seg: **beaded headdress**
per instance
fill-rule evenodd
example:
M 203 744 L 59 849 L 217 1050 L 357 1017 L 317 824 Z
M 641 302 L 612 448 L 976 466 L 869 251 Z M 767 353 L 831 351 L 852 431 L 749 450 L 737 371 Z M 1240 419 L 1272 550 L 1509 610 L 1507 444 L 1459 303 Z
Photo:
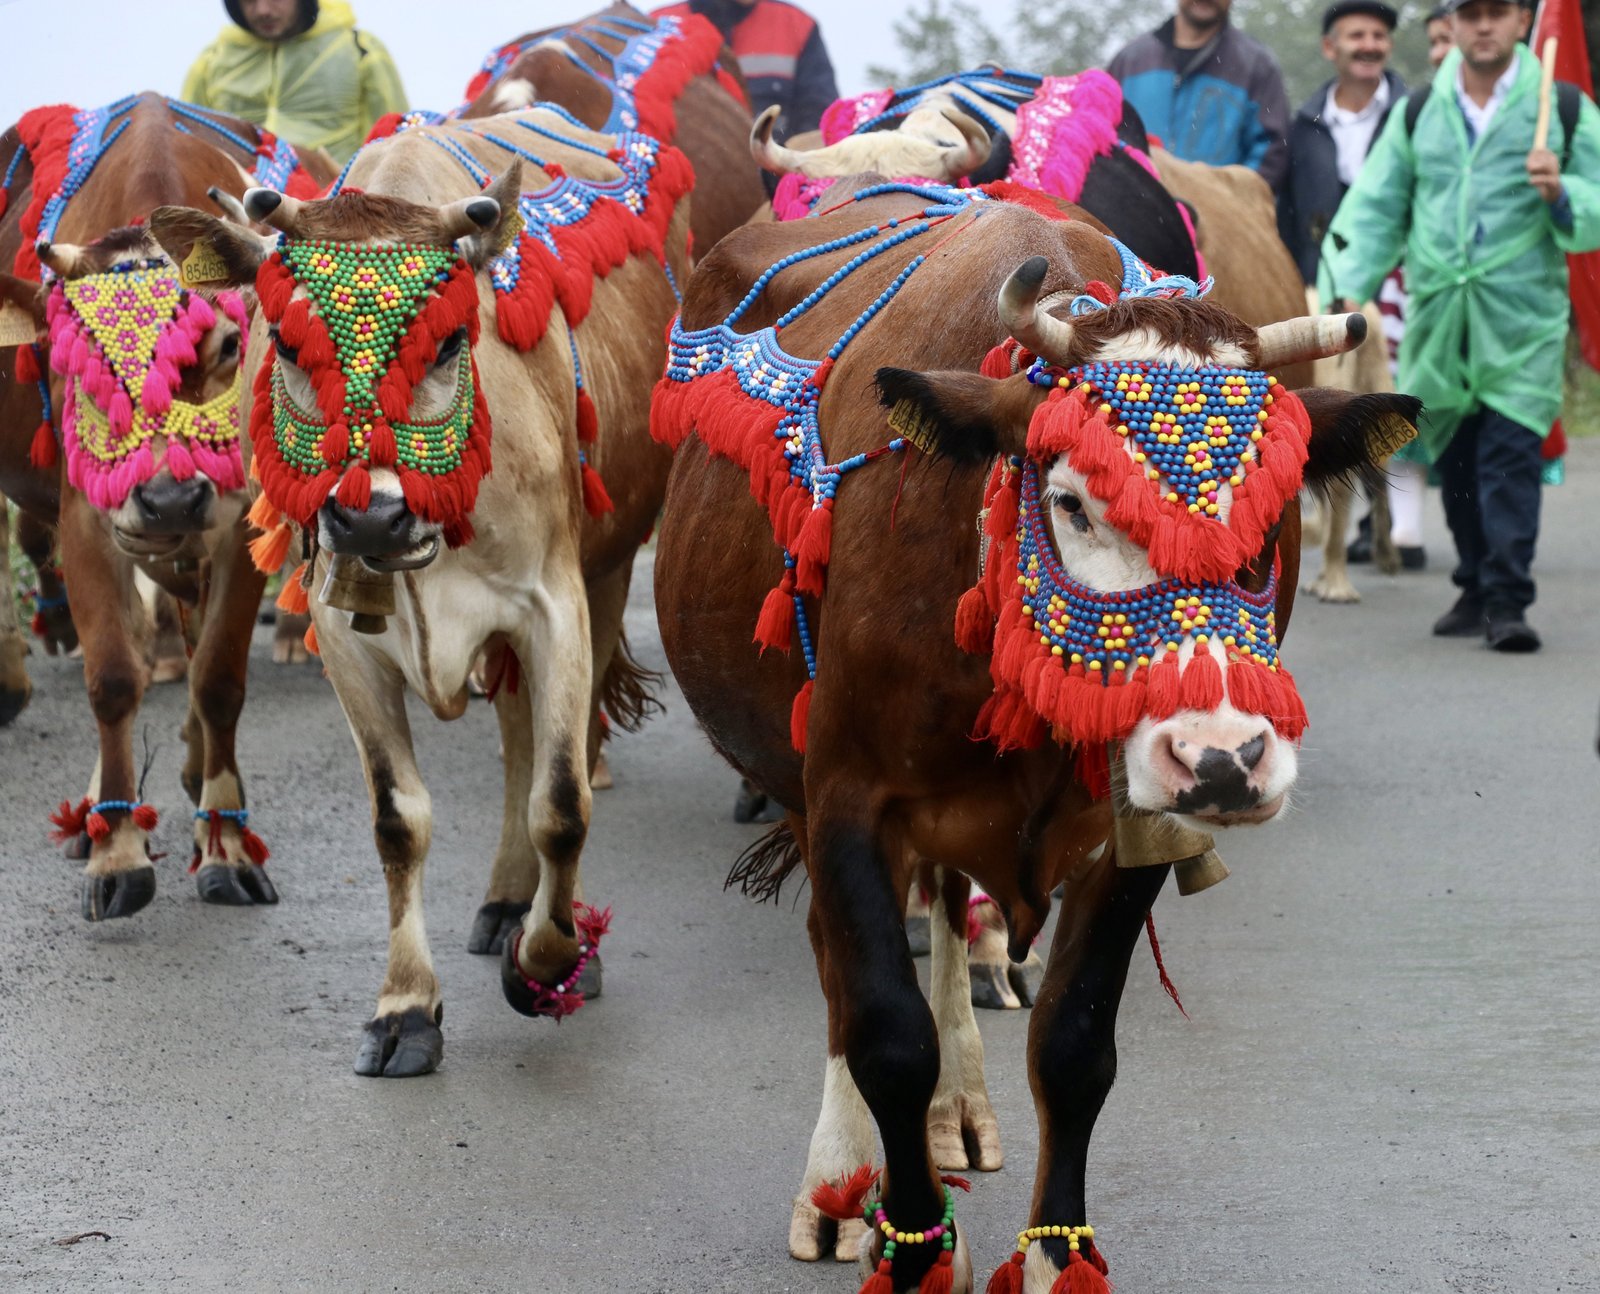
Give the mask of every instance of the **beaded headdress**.
M 490 422 L 470 350 L 478 335 L 478 295 L 474 272 L 455 250 L 416 244 L 354 245 L 337 241 L 280 237 L 278 247 L 258 271 L 257 286 L 264 317 L 276 327 L 277 340 L 311 382 L 316 408 L 303 408 L 293 399 L 274 355 L 258 371 L 252 433 L 258 473 L 270 505 L 304 527 L 336 486 L 340 505 L 363 510 L 371 501 L 370 468 L 395 471 L 410 511 L 442 526 L 451 547 L 468 541 L 478 484 L 490 465 Z M 411 417 L 413 395 L 444 340 L 464 328 L 469 352 L 461 356 L 454 395 L 443 415 L 420 421 Z
M 134 487 L 152 478 L 163 464 L 181 482 L 203 471 L 220 492 L 241 489 L 245 481 L 238 433 L 242 369 L 227 390 L 201 405 L 178 399 L 182 368 L 193 365 L 219 308 L 240 327 L 241 362 L 247 322 L 242 300 L 236 292 L 218 292 L 216 305 L 180 286 L 177 271 L 160 259 L 122 262 L 105 272 L 55 282 L 47 300 L 51 366 L 66 379 L 63 429 L 69 481 L 101 509 L 119 508 Z M 162 463 L 154 455 L 158 438 L 165 444 Z
M 997 465 L 988 488 L 986 530 L 991 539 L 984 580 L 963 598 L 957 614 L 957 642 L 969 651 L 991 652 L 996 691 L 979 716 L 978 733 L 1002 747 L 1037 745 L 1049 730 L 1058 740 L 1085 743 L 1124 739 L 1142 718 L 1167 718 L 1179 709 L 1213 710 L 1227 697 L 1240 710 L 1265 715 L 1285 738 L 1299 738 L 1307 720 L 1292 679 L 1278 660 L 1276 633 L 1277 562 L 1261 590 L 1246 590 L 1237 574 L 1259 557 L 1284 507 L 1300 487 L 1311 432 L 1300 400 L 1263 373 L 1211 365 L 1195 368 L 1152 362 L 1103 362 L 1061 369 L 1035 358 L 1026 368 L 1028 380 L 1051 390 L 1030 421 L 1026 456 Z M 1158 582 L 1136 590 L 1106 592 L 1072 579 L 1055 551 L 1040 475 L 1062 456 L 1106 506 L 1105 519 L 1145 549 Z M 1124 266 L 1123 299 L 1133 296 L 1201 296 L 1210 284 L 1155 276 L 1118 243 Z M 1024 355 L 1012 342 L 985 362 L 992 377 L 1015 371 Z M 1074 312 L 1105 309 L 1107 292 L 1078 297 Z M 1192 645 L 1192 658 L 1180 667 L 1180 651 Z

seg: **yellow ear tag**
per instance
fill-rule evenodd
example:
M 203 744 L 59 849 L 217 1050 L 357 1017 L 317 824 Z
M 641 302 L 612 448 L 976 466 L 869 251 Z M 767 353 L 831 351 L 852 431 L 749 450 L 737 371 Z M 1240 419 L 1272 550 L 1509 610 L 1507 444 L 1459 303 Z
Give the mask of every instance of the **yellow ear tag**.
M 1389 413 L 1382 416 L 1369 429 L 1367 438 L 1369 454 L 1374 464 L 1382 462 L 1418 435 L 1418 430 L 1410 421 L 1398 414 Z
M 18 346 L 36 342 L 39 331 L 32 313 L 7 300 L 0 308 L 0 347 Z
M 207 283 L 228 281 L 231 276 L 224 260 L 208 241 L 202 239 L 196 241 L 180 267 L 180 281 L 184 287 L 193 287 Z
M 892 408 L 887 419 L 889 427 L 926 454 L 935 452 L 938 426 L 916 401 L 908 398 L 899 400 Z

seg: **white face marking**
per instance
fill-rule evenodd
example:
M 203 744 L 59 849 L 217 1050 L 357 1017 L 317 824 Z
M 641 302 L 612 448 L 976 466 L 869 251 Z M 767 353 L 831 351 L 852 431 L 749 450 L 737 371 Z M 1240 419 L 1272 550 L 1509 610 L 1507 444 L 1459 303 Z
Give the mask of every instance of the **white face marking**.
M 1060 455 L 1050 467 L 1041 494 L 1041 504 L 1049 509 L 1049 522 L 1056 552 L 1064 571 L 1077 582 L 1103 592 L 1132 591 L 1158 582 L 1160 577 L 1150 567 L 1146 550 L 1105 520 L 1107 504 L 1090 493 L 1086 478 L 1069 466 L 1066 455 Z

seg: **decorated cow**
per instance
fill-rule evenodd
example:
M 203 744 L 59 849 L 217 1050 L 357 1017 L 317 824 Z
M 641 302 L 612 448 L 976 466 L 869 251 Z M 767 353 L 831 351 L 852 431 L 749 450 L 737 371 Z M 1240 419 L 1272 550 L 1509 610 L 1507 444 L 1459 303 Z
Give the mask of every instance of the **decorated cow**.
M 811 882 L 809 926 L 828 1009 L 828 1059 L 820 1118 L 791 1218 L 790 1252 L 808 1258 L 863 1237 L 864 1294 L 973 1288 L 954 1182 L 937 1167 L 952 1126 L 981 1145 L 994 1130 L 968 998 L 935 963 L 932 1011 L 920 993 L 902 926 L 908 886 L 923 863 L 979 879 L 1004 912 L 1013 959 L 1022 959 L 1064 885 L 1061 916 L 1030 1026 L 1029 1067 L 1041 1128 L 1034 1198 L 1014 1254 L 989 1287 L 1004 1294 L 1105 1290 L 1106 1260 L 1088 1217 L 1085 1177 L 1090 1132 L 1115 1075 L 1114 1023 L 1131 950 L 1171 869 L 1184 889 L 1207 881 L 1213 831 L 1276 818 L 1292 790 L 1306 713 L 1279 651 L 1294 597 L 1300 486 L 1365 468 L 1412 428 L 1413 400 L 1284 388 L 1277 371 L 1360 342 L 1361 316 L 1304 318 L 1255 329 L 1206 299 L 1207 283 L 1159 274 L 1092 224 L 981 190 L 843 181 L 812 220 L 747 228 L 715 249 L 690 282 L 652 414 L 655 435 L 678 449 L 655 564 L 657 604 L 667 658 L 714 746 L 788 809 L 787 822 L 746 867 L 747 881 L 769 892 L 800 864 Z M 885 1155 L 874 1171 L 874 1123 Z

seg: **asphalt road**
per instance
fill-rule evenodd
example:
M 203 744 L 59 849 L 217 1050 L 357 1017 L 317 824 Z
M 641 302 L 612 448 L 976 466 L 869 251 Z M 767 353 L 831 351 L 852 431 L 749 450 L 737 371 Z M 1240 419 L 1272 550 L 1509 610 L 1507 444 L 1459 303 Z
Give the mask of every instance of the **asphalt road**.
M 723 874 L 752 831 L 727 820 L 733 785 L 681 704 L 613 752 L 618 789 L 599 795 L 585 865 L 589 896 L 615 908 L 603 999 L 559 1027 L 518 1017 L 501 1000 L 496 962 L 464 952 L 498 829 L 495 722 L 482 703 L 452 726 L 414 719 L 437 814 L 426 896 L 446 1004 L 446 1062 L 434 1077 L 396 1082 L 355 1078 L 350 1068 L 383 971 L 385 907 L 358 766 L 335 701 L 316 669 L 272 668 L 261 631 L 240 750 L 282 905 L 244 911 L 203 906 L 184 873 L 188 816 L 177 778 L 180 693 L 157 690 L 145 711 L 158 754 L 149 796 L 163 811 L 159 896 L 135 919 L 90 927 L 79 918 L 77 870 L 44 844 L 48 807 L 81 791 L 93 759 L 78 666 L 35 656 L 36 700 L 0 742 L 0 1287 L 54 1289 L 709 1291 L 855 1291 L 853 1271 L 788 1259 L 786 1226 L 821 1088 L 824 1014 L 799 913 L 722 893 Z M 1120 1080 L 1101 1119 L 1091 1162 L 1092 1217 L 1121 1294 L 1155 1291 L 1600 1291 L 1600 972 L 1595 734 L 1600 606 L 1594 519 L 1600 512 L 1600 441 L 1579 443 L 1568 486 L 1549 492 L 1536 621 L 1548 643 L 1536 658 L 1506 658 L 1426 632 L 1451 599 L 1442 562 L 1448 546 L 1432 505 L 1429 572 L 1392 580 L 1362 572 L 1359 608 L 1301 602 L 1286 651 L 1313 715 L 1294 812 L 1278 825 L 1225 841 L 1232 880 L 1192 900 L 1168 890 L 1155 911 L 1165 953 L 1193 1019 L 1179 1017 L 1139 951 L 1122 1011 Z M 983 1283 L 1025 1220 L 1035 1155 L 1020 1013 L 980 1013 L 1008 1165 L 960 1203 Z M 660 664 L 643 562 L 631 626 L 645 660 Z M 52 1243 L 93 1229 L 111 1238 Z

